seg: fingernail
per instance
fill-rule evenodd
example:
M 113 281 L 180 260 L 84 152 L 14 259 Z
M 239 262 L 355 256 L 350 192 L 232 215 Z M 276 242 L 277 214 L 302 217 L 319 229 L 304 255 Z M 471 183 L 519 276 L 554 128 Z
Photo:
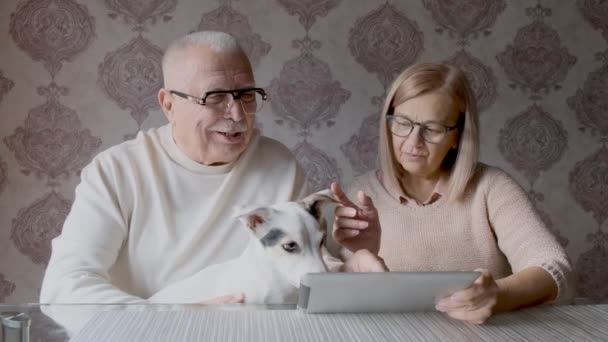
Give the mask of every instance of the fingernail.
M 353 208 L 350 208 L 349 213 L 347 213 L 351 216 L 356 216 L 357 212 L 357 210 Z
M 360 225 L 361 228 L 367 228 L 369 224 L 367 223 L 369 222 L 361 222 Z
M 445 307 L 440 305 L 436 305 L 435 308 L 437 311 L 444 312 L 446 311 L 446 308 Z

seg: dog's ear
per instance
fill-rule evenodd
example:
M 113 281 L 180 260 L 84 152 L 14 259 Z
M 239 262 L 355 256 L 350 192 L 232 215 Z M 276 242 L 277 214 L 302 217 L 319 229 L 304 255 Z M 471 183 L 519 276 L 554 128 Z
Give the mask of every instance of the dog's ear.
M 313 216 L 318 220 L 320 220 L 322 216 L 322 206 L 329 203 L 338 203 L 337 199 L 334 199 L 332 195 L 331 190 L 326 189 L 311 194 L 304 198 L 298 202 Z
M 264 207 L 261 207 L 247 210 L 241 209 L 237 217 L 246 227 L 259 236 L 264 234 L 265 228 L 265 224 L 270 216 L 271 214 L 271 209 Z

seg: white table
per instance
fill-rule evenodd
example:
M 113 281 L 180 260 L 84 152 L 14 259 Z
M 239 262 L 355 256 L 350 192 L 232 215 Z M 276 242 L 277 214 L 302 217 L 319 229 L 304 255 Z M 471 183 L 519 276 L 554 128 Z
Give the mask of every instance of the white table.
M 102 341 L 122 342 L 145 341 L 149 342 L 166 341 L 379 341 L 547 341 L 589 342 L 608 341 L 608 305 L 546 306 L 493 316 L 485 325 L 473 325 L 452 320 L 440 313 L 364 314 L 307 314 L 290 306 L 261 307 L 234 305 L 225 306 L 179 305 L 107 305 L 103 306 L 62 306 L 66 310 L 74 309 L 79 311 L 86 309 L 96 310 L 94 316 L 71 341 L 77 342 Z M 20 310 L 28 312 L 34 317 L 32 324 L 32 341 L 36 340 L 36 335 L 49 334 L 45 341 L 64 341 L 66 335 L 36 314 L 36 306 L 20 306 Z M 8 307 L 0 305 L 0 311 L 7 311 Z

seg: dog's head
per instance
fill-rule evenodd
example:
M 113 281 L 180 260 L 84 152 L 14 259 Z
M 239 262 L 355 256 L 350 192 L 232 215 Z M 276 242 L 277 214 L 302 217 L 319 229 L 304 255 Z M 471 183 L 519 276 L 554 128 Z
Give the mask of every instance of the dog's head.
M 313 272 L 323 272 L 327 270 L 321 253 L 327 233 L 326 223 L 323 217 L 322 208 L 324 204 L 335 202 L 329 190 L 325 190 L 311 194 L 298 202 L 288 202 L 257 208 L 237 216 L 253 234 L 260 243 L 269 262 L 273 263 L 278 271 L 285 276 L 293 286 L 298 287 L 302 276 L 306 273 Z

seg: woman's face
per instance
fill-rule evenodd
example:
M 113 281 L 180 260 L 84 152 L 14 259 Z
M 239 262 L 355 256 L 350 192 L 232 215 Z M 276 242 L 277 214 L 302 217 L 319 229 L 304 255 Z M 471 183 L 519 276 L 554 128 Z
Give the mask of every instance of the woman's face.
M 408 100 L 394 108 L 395 119 L 389 125 L 393 126 L 390 130 L 399 129 L 402 136 L 413 123 L 413 128 L 407 137 L 391 134 L 393 147 L 393 155 L 406 172 L 414 176 L 432 179 L 438 177 L 441 171 L 441 165 L 451 148 L 458 148 L 458 129 L 447 130 L 443 127 L 456 127 L 459 117 L 459 111 L 450 97 L 441 93 L 427 93 Z

